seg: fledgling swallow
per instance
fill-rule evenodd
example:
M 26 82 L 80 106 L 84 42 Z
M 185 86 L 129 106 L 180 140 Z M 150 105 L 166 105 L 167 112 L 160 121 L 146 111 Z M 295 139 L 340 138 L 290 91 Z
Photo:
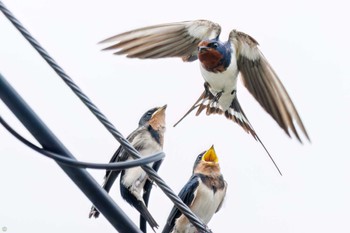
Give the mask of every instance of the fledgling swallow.
M 305 136 L 310 141 L 308 134 L 296 109 L 284 86 L 258 47 L 258 42 L 252 37 L 240 31 L 232 30 L 227 41 L 223 42 L 219 40 L 221 29 L 220 25 L 207 20 L 194 20 L 149 26 L 122 33 L 102 41 L 99 43 L 113 43 L 103 50 L 109 50 L 116 49 L 115 55 L 125 54 L 130 58 L 139 58 L 143 59 L 154 58 L 181 57 L 183 61 L 190 62 L 199 59 L 200 63 L 200 70 L 205 82 L 204 91 L 196 102 L 189 110 L 174 126 L 175 126 L 192 111 L 197 108 L 196 116 L 205 109 L 207 115 L 216 114 L 221 114 L 240 125 L 243 129 L 261 143 L 273 162 L 272 158 L 253 128 L 239 103 L 237 96 L 237 77 L 240 72 L 245 87 L 285 132 L 291 138 L 290 130 L 301 143 L 302 141 L 296 129 L 297 124 Z
M 145 218 L 153 230 L 159 226 L 150 213 L 147 208 L 147 203 L 145 203 L 142 197 L 142 193 L 144 194 L 150 192 L 151 185 L 146 185 L 149 180 L 147 173 L 140 167 L 136 167 L 123 170 L 107 170 L 104 179 L 103 187 L 108 193 L 120 173 L 121 173 L 120 180 L 120 192 L 122 197 L 132 206 L 137 209 L 143 218 Z M 141 156 L 148 156 L 163 151 L 164 135 L 166 127 L 165 120 L 165 111 L 167 106 L 153 108 L 144 113 L 139 122 L 138 128 L 129 135 L 127 139 L 135 149 L 139 152 Z M 110 161 L 110 163 L 132 160 L 133 158 L 120 146 L 114 154 Z M 90 219 L 93 215 L 96 219 L 99 215 L 99 211 L 93 206 L 89 214 Z M 156 164 L 161 161 L 158 161 L 148 166 L 153 166 L 154 170 L 158 170 L 160 164 Z
M 192 212 L 206 224 L 208 224 L 214 214 L 220 210 L 226 194 L 227 184 L 221 173 L 217 156 L 213 146 L 210 149 L 198 155 L 193 167 L 193 173 L 191 177 L 184 187 L 180 191 L 179 196 L 186 205 L 188 205 Z M 174 206 L 170 213 L 162 233 L 191 233 L 198 232 L 196 229 L 182 213 Z

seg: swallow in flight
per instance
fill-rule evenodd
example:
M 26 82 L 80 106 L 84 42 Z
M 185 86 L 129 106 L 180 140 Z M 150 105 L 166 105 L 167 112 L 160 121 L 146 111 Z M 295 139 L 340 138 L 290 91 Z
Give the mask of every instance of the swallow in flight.
M 203 92 L 199 98 L 189 110 L 174 126 L 175 126 L 193 110 L 197 109 L 196 115 L 199 115 L 204 109 L 207 115 L 220 114 L 240 125 L 246 132 L 250 134 L 262 145 L 272 161 L 277 166 L 250 123 L 238 100 L 237 93 L 237 77 L 241 73 L 243 84 L 258 102 L 290 138 L 292 132 L 298 140 L 302 143 L 296 125 L 310 142 L 308 134 L 294 105 L 284 86 L 271 66 L 258 47 L 258 42 L 248 34 L 235 30 L 230 31 L 228 40 L 224 42 L 219 40 L 221 29 L 220 25 L 207 20 L 195 20 L 155 25 L 141 28 L 119 34 L 99 42 L 113 44 L 103 50 L 116 50 L 115 54 L 121 55 L 125 54 L 130 58 L 138 58 L 145 59 L 154 58 L 181 57 L 183 61 L 190 62 L 198 59 L 200 63 L 200 70 L 205 82 Z
M 120 192 L 122 197 L 132 206 L 138 210 L 140 214 L 149 224 L 153 230 L 159 226 L 148 210 L 142 195 L 149 193 L 152 186 L 147 174 L 141 167 L 135 167 L 123 170 L 107 170 L 104 179 L 103 187 L 108 193 L 120 172 Z M 163 150 L 164 135 L 166 126 L 165 123 L 165 116 L 166 104 L 165 106 L 153 108 L 144 113 L 139 122 L 138 128 L 129 135 L 127 139 L 135 149 L 139 152 L 141 156 L 149 156 L 157 153 Z M 132 160 L 133 158 L 120 146 L 111 159 L 110 163 Z M 99 211 L 93 206 L 89 214 L 90 219 L 93 215 L 96 219 L 99 215 Z M 160 165 L 157 160 L 157 162 L 148 165 L 151 166 L 157 171 Z

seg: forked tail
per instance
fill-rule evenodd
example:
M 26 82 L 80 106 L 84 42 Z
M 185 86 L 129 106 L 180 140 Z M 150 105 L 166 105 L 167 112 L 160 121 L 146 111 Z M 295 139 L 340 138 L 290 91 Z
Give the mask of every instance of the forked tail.
M 255 140 L 257 140 L 262 146 L 266 152 L 276 168 L 282 177 L 282 173 L 271 155 L 261 140 L 256 133 L 243 111 L 238 101 L 237 96 L 233 99 L 229 109 L 224 111 L 220 106 L 218 102 L 219 97 L 213 95 L 209 90 L 208 86 L 205 85 L 205 90 L 198 99 L 179 121 L 174 124 L 174 128 L 178 124 L 190 113 L 195 109 L 198 108 L 196 115 L 197 116 L 206 108 L 206 114 L 209 115 L 214 114 L 225 115 L 226 118 L 233 121 L 241 126 L 245 131 L 253 136 Z

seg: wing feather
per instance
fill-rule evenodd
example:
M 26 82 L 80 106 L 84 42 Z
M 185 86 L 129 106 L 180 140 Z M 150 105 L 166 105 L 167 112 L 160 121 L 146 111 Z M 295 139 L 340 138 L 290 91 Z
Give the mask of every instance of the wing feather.
M 191 61 L 195 60 L 197 52 L 197 45 L 202 40 L 215 38 L 219 36 L 222 28 L 217 24 L 206 20 L 197 20 L 193 21 L 187 21 L 157 25 L 145 27 L 122 33 L 104 40 L 99 43 L 113 43 L 108 47 L 103 50 L 117 50 L 114 54 L 124 54 L 128 57 L 137 58 L 153 58 L 176 57 L 182 57 L 184 61 Z
M 160 47 L 161 48 L 169 49 L 169 45 L 171 45 L 171 47 L 175 47 L 184 42 L 186 39 L 185 37 L 176 35 L 177 34 L 173 34 L 173 36 L 169 35 L 163 35 L 157 36 L 153 35 L 146 38 L 137 38 L 132 41 L 132 44 L 128 43 L 123 43 L 126 45 L 110 46 L 114 48 L 112 49 L 118 48 L 122 48 L 121 50 L 116 53 L 120 55 L 123 54 L 127 54 L 131 57 L 131 52 L 138 49 L 140 53 L 140 51 L 146 52 L 151 50 L 152 51 L 151 49 L 157 50 L 156 49 Z
M 307 139 L 310 141 L 308 134 L 293 103 L 285 88 L 275 72 L 259 49 L 257 41 L 250 36 L 242 32 L 232 30 L 229 37 L 229 40 L 236 50 L 237 64 L 242 77 L 243 84 L 259 103 L 273 118 L 286 133 L 290 137 L 290 130 L 297 138 L 301 143 L 301 139 L 295 126 L 295 122 L 297 124 Z
M 181 37 L 183 38 L 171 38 L 166 41 L 165 40 L 160 43 L 149 43 L 147 49 L 147 44 L 142 45 L 137 48 L 137 52 L 134 52 L 128 53 L 127 57 L 146 58 L 153 58 L 176 57 L 180 57 L 185 56 L 191 52 L 192 51 L 196 49 L 196 46 L 193 46 L 192 43 L 188 43 L 190 38 L 186 37 Z

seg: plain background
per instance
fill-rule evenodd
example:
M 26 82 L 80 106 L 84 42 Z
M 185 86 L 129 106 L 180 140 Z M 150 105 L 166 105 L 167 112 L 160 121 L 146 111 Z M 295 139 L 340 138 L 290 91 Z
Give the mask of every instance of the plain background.
M 229 185 L 225 204 L 208 225 L 215 232 L 287 232 L 291 233 L 316 232 L 350 232 L 349 143 L 350 96 L 349 45 L 350 39 L 348 5 L 345 1 L 258 1 L 81 1 L 10 0 L 4 2 L 7 6 L 49 53 L 125 136 L 135 129 L 142 114 L 152 107 L 167 104 L 167 128 L 164 150 L 167 156 L 159 172 L 168 185 L 177 193 L 189 178 L 194 160 L 199 153 L 214 145 L 220 160 L 222 171 Z M 238 96 L 244 110 L 258 134 L 276 160 L 284 175 L 280 177 L 261 146 L 237 125 L 220 116 L 190 115 L 175 128 L 171 127 L 187 110 L 203 91 L 203 82 L 197 62 L 184 64 L 180 59 L 144 60 L 130 59 L 102 51 L 97 42 L 115 34 L 143 26 L 195 19 L 209 19 L 222 25 L 221 39 L 226 40 L 231 29 L 235 29 L 248 33 L 259 41 L 261 50 L 279 75 L 297 108 L 312 140 L 301 145 L 295 138 L 289 139 L 239 82 Z M 0 127 L 0 231 L 5 226 L 8 232 L 116 232 L 103 216 L 98 219 L 87 219 L 91 203 L 54 162 L 28 149 Z M 119 145 L 1 13 L 0 16 L 0 71 L 74 155 L 81 161 L 107 162 Z M 150 202 L 150 210 L 162 228 L 173 204 L 159 189 L 154 187 Z M 119 196 L 119 185 L 115 185 L 110 194 L 137 225 L 138 213 Z M 26 137 L 34 141 L 3 103 L 0 101 L 0 114 Z M 88 170 L 102 184 L 103 171 Z

